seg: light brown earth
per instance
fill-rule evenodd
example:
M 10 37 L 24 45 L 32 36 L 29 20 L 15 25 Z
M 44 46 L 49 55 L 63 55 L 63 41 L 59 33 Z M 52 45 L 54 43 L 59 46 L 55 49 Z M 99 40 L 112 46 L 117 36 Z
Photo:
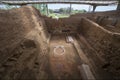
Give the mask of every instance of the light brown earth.
M 120 18 L 119 11 L 115 11 L 96 13 L 89 13 L 72 15 L 71 17 L 57 20 L 55 19 L 49 18 L 40 14 L 39 11 L 32 7 L 25 6 L 18 9 L 6 10 L 0 10 L 0 80 L 52 80 L 50 79 L 59 80 L 82 80 L 84 79 L 81 73 L 84 70 L 80 70 L 79 67 L 83 64 L 85 64 L 89 66 L 91 72 L 95 78 L 97 80 L 112 80 L 114 79 L 119 80 L 120 78 L 120 63 L 119 65 L 120 59 L 120 28 L 119 20 Z M 66 40 L 66 36 L 69 36 L 68 35 L 72 36 L 74 42 L 70 43 L 69 44 Z M 106 25 L 115 26 L 114 30 L 106 28 Z M 63 47 L 58 47 L 55 51 L 55 46 L 61 46 Z M 114 19 L 117 19 L 117 22 L 114 22 Z M 111 19 L 111 21 L 108 20 Z
M 52 35 L 52 37 L 50 41 L 50 51 L 49 55 L 50 67 L 52 72 L 55 79 L 59 79 L 61 80 L 65 79 L 68 80 L 68 79 L 70 80 L 77 79 L 81 80 L 80 72 L 77 67 L 80 65 L 80 59 L 78 54 L 75 48 L 74 48 L 72 43 L 67 43 L 66 41 L 66 37 L 68 36 L 62 35 Z M 63 54 L 55 53 L 54 50 L 56 46 L 63 46 L 65 51 Z

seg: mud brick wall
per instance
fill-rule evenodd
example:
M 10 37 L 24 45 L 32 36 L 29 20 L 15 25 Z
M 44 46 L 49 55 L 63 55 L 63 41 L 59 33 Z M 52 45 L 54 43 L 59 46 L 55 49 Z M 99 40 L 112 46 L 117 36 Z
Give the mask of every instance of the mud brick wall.
M 79 32 L 87 39 L 88 43 L 92 46 L 96 53 L 91 53 L 90 54 L 91 50 L 88 50 L 89 53 L 87 54 L 91 55 L 91 60 L 92 59 L 94 59 L 94 61 L 97 67 L 100 67 L 108 71 L 109 72 L 113 73 L 116 78 L 120 78 L 119 75 L 120 77 L 120 63 L 119 65 L 120 59 L 120 34 L 118 33 L 114 33 L 109 31 L 105 29 L 101 26 L 100 26 L 92 21 L 91 21 L 87 19 L 83 18 L 81 24 L 83 25 L 80 27 L 80 31 Z M 93 54 L 94 57 L 92 57 Z

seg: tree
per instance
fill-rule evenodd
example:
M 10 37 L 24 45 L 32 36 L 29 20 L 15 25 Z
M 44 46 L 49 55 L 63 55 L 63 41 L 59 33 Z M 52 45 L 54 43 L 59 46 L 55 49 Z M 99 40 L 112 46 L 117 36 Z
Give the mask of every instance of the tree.
M 16 8 L 20 7 L 19 6 L 7 5 L 7 4 L 3 6 L 5 6 L 4 9 L 8 10 L 9 9 Z
M 49 9 L 49 13 L 53 13 L 54 11 L 51 9 Z
M 61 8 L 60 7 L 59 12 L 64 14 L 66 12 L 65 8 Z
M 60 7 L 59 12 L 63 14 L 68 14 L 74 9 L 72 8 L 69 7 L 65 8 L 61 8 Z M 70 11 L 70 9 L 71 9 L 71 10 Z

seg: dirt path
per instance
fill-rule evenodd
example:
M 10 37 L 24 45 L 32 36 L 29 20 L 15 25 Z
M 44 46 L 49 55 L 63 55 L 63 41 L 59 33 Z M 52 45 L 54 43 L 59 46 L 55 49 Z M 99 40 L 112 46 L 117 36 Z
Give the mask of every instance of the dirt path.
M 65 79 L 69 80 L 73 79 L 71 80 L 75 79 L 74 80 L 76 79 L 79 80 L 77 79 L 81 80 L 80 72 L 79 72 L 78 68 L 77 68 L 80 63 L 80 59 L 75 49 L 71 43 L 67 43 L 65 39 L 65 36 L 63 35 L 53 35 L 52 39 L 51 37 L 50 46 L 50 52 L 49 56 L 50 62 L 50 67 L 52 74 L 53 78 L 56 79 L 62 80 Z

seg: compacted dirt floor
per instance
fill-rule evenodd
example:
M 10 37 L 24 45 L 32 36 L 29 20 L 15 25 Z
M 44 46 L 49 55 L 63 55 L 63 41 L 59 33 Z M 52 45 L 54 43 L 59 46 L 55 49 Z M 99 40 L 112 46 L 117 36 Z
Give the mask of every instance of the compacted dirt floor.
M 49 58 L 50 64 L 50 68 L 55 79 L 62 79 L 60 80 L 65 79 L 69 80 L 73 79 L 77 79 L 81 80 L 80 73 L 80 72 L 77 67 L 80 63 L 80 59 L 77 53 L 77 52 L 73 46 L 72 43 L 67 43 L 66 41 L 66 37 L 68 36 L 62 35 L 53 35 L 50 41 L 50 49 Z

